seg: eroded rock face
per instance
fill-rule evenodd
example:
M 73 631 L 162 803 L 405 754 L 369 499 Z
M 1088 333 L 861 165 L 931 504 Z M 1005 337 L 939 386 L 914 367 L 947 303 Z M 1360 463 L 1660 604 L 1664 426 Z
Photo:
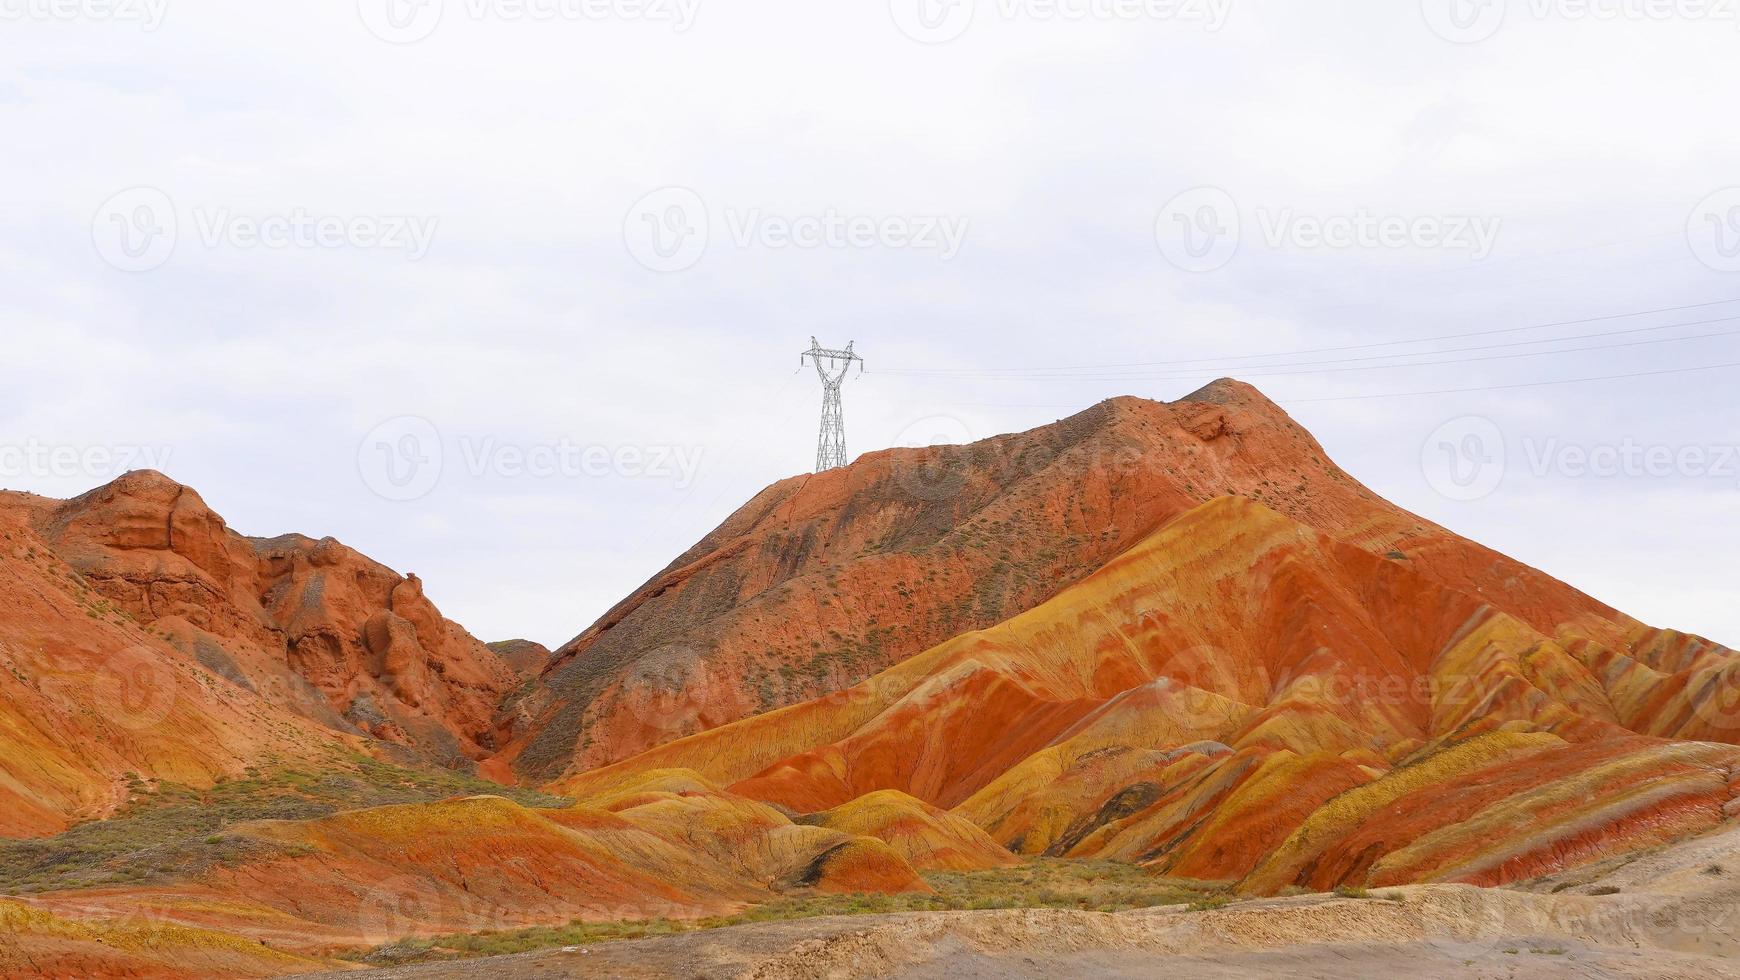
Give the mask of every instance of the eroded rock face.
M 311 687 L 300 699 L 264 695 L 272 674 L 242 668 L 243 646 L 225 645 L 189 624 L 188 616 L 213 625 L 235 620 L 235 610 L 212 602 L 217 583 L 179 555 L 161 578 L 140 567 L 108 580 L 101 591 L 58 554 L 35 530 L 52 520 L 62 502 L 17 493 L 0 493 L 0 837 L 29 837 L 56 833 L 79 821 L 106 816 L 129 797 L 135 781 L 157 779 L 201 787 L 264 763 L 317 767 L 332 752 L 361 750 L 362 740 L 331 729 L 340 722 L 334 712 L 315 723 L 310 712 L 292 713 L 280 704 L 298 700 L 305 706 L 325 703 Z M 155 545 L 168 543 L 171 512 L 137 507 L 103 541 Z M 148 608 L 167 613 L 185 641 L 178 647 L 160 627 L 142 621 L 131 611 Z M 300 677 L 279 666 L 283 679 L 300 683 Z
M 1173 877 L 1234 882 L 1250 893 L 1439 881 L 1503 885 L 1695 836 L 1721 826 L 1737 808 L 1740 720 L 1729 679 L 1740 654 L 1708 641 L 1639 626 L 1613 646 L 1568 627 L 1550 637 L 1481 596 L 1445 586 L 1411 562 L 1380 557 L 1243 498 L 1222 497 L 1192 509 L 1054 598 L 989 630 L 959 635 L 844 691 L 681 739 L 556 784 L 577 795 L 648 772 L 686 769 L 742 795 L 846 829 L 903 828 L 878 834 L 922 861 L 934 850 L 975 853 L 961 819 L 1015 854 L 1136 861 Z
M 539 781 L 617 761 L 674 739 L 842 689 L 948 638 L 989 627 L 1037 605 L 1101 567 L 1167 522 L 1213 498 L 1238 495 L 1380 558 L 1398 554 L 1426 580 L 1481 598 L 1550 637 L 1567 626 L 1607 647 L 1626 640 L 1636 623 L 1571 587 L 1397 508 L 1338 469 L 1309 434 L 1251 386 L 1222 380 L 1172 404 L 1118 397 L 1048 427 L 961 446 L 870 453 L 847 468 L 782 481 L 763 491 L 683 556 L 554 654 L 540 690 L 516 703 L 513 724 L 521 730 L 503 755 L 525 776 Z
M 158 473 L 141 470 L 64 503 L 43 503 L 32 514 L 34 529 L 95 591 L 180 649 L 191 651 L 222 677 L 324 725 L 377 737 L 441 765 L 466 765 L 494 751 L 493 719 L 498 706 L 520 679 L 502 658 L 443 616 L 425 595 L 416 575 L 403 576 L 334 540 L 291 535 L 267 539 L 239 536 L 192 490 Z

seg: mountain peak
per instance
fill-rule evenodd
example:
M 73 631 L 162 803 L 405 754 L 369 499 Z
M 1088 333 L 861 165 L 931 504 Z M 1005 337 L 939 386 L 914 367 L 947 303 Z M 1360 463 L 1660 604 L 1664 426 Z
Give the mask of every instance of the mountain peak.
M 1222 377 L 1182 397 L 1179 401 L 1241 406 L 1246 407 L 1258 405 L 1270 407 L 1279 407 L 1255 386 L 1231 377 Z
M 1109 399 L 1052 424 L 963 445 L 871 452 L 843 469 L 774 483 L 553 655 L 531 720 L 506 751 L 524 776 L 549 780 L 568 770 L 608 764 L 681 736 L 846 688 L 949 637 L 995 625 L 1036 605 L 1106 564 L 1155 529 L 1213 498 L 1239 496 L 1379 556 L 1441 540 L 1460 557 L 1441 566 L 1447 585 L 1492 593 L 1511 578 L 1532 583 L 1523 617 L 1547 630 L 1599 606 L 1572 589 L 1453 536 L 1384 501 L 1339 468 L 1311 435 L 1252 385 L 1224 378 L 1172 403 L 1127 396 Z

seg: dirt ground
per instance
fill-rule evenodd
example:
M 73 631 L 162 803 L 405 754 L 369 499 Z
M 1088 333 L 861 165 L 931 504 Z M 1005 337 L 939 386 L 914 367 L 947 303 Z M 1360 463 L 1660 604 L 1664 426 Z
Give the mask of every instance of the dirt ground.
M 1589 977 L 1619 980 L 1698 980 L 1740 977 L 1740 827 L 1717 835 L 1518 889 L 1483 889 L 1460 885 L 1428 885 L 1379 890 L 1366 897 L 1309 896 L 1249 901 L 1209 910 L 1169 907 L 1111 914 L 1048 909 L 909 913 L 774 922 L 527 954 L 342 974 L 352 978 L 498 977 L 531 980 L 578 977 L 786 980 L 873 977 L 937 980 L 1090 977 L 1293 978 L 1412 977 L 1494 980 Z

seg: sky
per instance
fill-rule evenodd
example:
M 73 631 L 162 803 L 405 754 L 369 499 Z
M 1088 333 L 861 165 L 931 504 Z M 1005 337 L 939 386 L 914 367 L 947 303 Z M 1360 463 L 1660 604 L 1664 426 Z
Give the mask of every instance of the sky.
M 843 388 L 848 452 L 974 439 L 1044 424 L 1120 393 L 1172 400 L 1223 374 L 1249 379 L 1312 431 L 1338 463 L 1392 501 L 1542 569 L 1641 619 L 1740 645 L 1733 556 L 1740 551 L 1740 145 L 1733 137 L 1740 17 L 1729 0 L 1383 0 L 1300 3 L 1290 0 L 324 0 L 274 5 L 197 0 L 0 0 L 0 485 L 64 498 L 146 465 L 192 486 L 241 533 L 331 535 L 423 583 L 443 611 L 481 637 L 567 641 L 767 484 L 813 466 L 822 389 L 799 351 L 853 342 L 865 365 Z

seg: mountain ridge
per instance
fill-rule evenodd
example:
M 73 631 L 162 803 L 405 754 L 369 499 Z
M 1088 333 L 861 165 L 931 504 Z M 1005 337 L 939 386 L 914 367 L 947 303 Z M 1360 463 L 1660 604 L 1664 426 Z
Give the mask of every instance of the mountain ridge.
M 662 571 L 556 652 L 524 706 L 532 722 L 512 735 L 501 757 L 533 782 L 604 765 L 678 737 L 846 687 L 957 633 L 989 626 L 1031 607 L 1092 572 L 1165 521 L 1216 496 L 1241 494 L 1381 555 L 1401 550 L 1468 592 L 1485 589 L 1526 621 L 1551 635 L 1568 622 L 1612 645 L 1635 623 L 1579 591 L 1390 504 L 1333 464 L 1320 443 L 1254 387 L 1224 378 L 1170 403 L 1121 395 L 1051 424 L 962 446 L 878 450 L 839 470 L 781 480 L 766 488 Z

